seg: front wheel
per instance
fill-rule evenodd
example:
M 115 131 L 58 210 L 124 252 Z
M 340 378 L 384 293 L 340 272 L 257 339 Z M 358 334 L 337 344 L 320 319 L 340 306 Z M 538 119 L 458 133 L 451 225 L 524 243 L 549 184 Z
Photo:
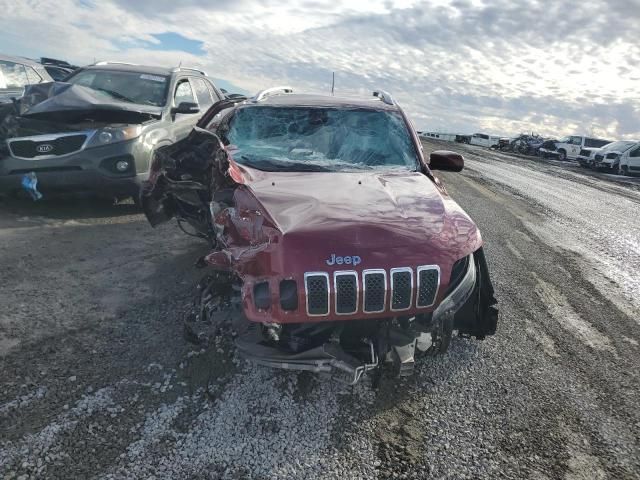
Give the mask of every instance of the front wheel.
M 560 161 L 564 161 L 567 159 L 567 155 L 565 151 L 564 150 L 560 150 L 558 153 L 558 158 Z

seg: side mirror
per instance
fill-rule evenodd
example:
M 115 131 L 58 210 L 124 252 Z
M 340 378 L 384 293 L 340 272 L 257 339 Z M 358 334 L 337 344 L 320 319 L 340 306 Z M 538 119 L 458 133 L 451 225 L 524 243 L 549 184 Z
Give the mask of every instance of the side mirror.
M 439 150 L 431 153 L 430 156 L 429 166 L 431 170 L 437 170 L 459 172 L 464 168 L 464 160 L 463 156 L 455 152 L 443 150 Z
M 171 109 L 171 114 L 195 114 L 201 112 L 197 104 L 192 102 L 181 102 L 178 106 Z

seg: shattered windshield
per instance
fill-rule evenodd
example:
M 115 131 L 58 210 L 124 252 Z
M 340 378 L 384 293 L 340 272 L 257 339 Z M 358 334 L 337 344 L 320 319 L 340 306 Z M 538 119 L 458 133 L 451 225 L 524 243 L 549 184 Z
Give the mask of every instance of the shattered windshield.
M 325 107 L 284 107 L 254 106 L 239 109 L 232 119 L 227 137 L 234 159 L 239 163 L 267 171 L 350 171 L 366 169 L 390 169 L 394 168 L 415 170 L 418 165 L 415 151 L 402 116 L 393 112 L 358 109 L 340 109 Z
M 67 80 L 67 82 L 91 88 L 107 94 L 116 100 L 137 104 L 156 106 L 164 106 L 166 102 L 168 83 L 168 76 L 147 74 L 136 72 L 131 72 L 108 70 L 89 69 L 80 72 Z

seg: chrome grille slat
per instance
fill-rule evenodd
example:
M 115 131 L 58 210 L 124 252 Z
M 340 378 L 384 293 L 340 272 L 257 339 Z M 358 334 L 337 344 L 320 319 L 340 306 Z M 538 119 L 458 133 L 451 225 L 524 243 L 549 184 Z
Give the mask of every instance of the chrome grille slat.
M 391 311 L 400 311 L 409 309 L 412 305 L 413 293 L 413 270 L 409 267 L 402 267 L 398 268 L 392 268 L 390 272 L 391 280 Z
M 438 265 L 428 265 L 426 266 L 421 266 L 417 268 L 417 284 L 416 307 L 419 308 L 431 307 L 435 302 L 440 283 L 440 270 Z
M 356 313 L 358 311 L 359 295 L 359 285 L 357 272 L 353 271 L 336 271 L 334 275 L 335 312 L 339 315 L 344 315 Z
M 311 272 L 305 273 L 304 277 L 306 300 L 307 314 L 311 316 L 317 316 L 328 315 L 329 311 L 329 275 L 324 272 Z
M 386 306 L 387 286 L 387 275 L 385 270 L 381 269 L 369 269 L 363 271 L 363 295 L 364 299 L 363 304 L 363 313 L 379 313 L 384 311 Z

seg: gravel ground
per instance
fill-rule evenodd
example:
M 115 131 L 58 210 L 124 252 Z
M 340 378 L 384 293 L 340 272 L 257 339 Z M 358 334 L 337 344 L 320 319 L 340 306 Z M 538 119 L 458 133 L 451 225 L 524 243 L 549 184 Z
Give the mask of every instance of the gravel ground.
M 366 381 L 351 389 L 312 375 L 274 371 L 249 365 L 237 357 L 225 338 L 218 338 L 206 349 L 195 348 L 182 340 L 182 320 L 189 307 L 194 284 L 201 273 L 192 266 L 207 246 L 182 235 L 172 223 L 153 230 L 131 205 L 107 206 L 88 201 L 0 202 L 0 476 L 4 478 L 126 478 L 253 479 L 487 478 L 576 479 L 640 478 L 640 390 L 638 355 L 640 351 L 640 224 L 637 220 L 640 192 L 635 184 L 549 162 L 513 157 L 468 146 L 424 142 L 426 151 L 444 147 L 463 151 L 468 167 L 460 174 L 441 174 L 449 192 L 481 226 L 501 312 L 498 335 L 483 342 L 455 339 L 447 356 L 420 360 L 414 377 L 400 381 L 384 380 L 376 391 Z

